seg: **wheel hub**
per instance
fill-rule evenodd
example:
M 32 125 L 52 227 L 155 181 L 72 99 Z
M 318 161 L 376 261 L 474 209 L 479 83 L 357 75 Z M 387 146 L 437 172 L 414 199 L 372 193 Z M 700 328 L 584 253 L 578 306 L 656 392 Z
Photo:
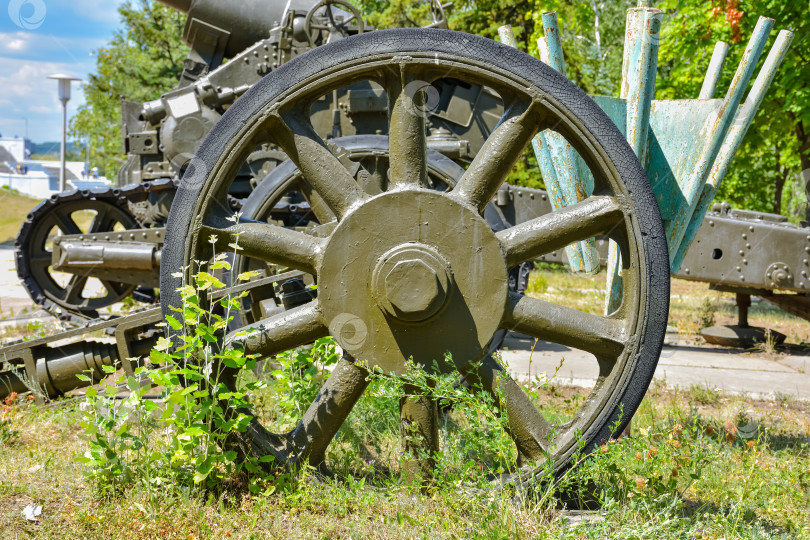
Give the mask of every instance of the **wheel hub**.
M 414 322 L 423 321 L 438 313 L 445 304 L 449 293 L 451 271 L 447 262 L 442 260 L 438 254 L 427 245 L 413 243 L 399 245 L 384 255 L 378 263 L 373 275 L 373 282 L 378 304 L 386 314 L 399 320 Z
M 474 211 L 444 194 L 425 190 L 404 190 L 377 195 L 343 218 L 325 247 L 320 272 L 319 301 L 331 333 L 341 346 L 361 361 L 386 372 L 403 373 L 409 360 L 432 370 L 435 361 L 441 368 L 446 354 L 450 353 L 453 363 L 459 367 L 479 359 L 501 322 L 507 297 L 507 271 L 498 240 L 485 220 Z M 350 333 L 343 328 L 349 320 L 352 326 Z

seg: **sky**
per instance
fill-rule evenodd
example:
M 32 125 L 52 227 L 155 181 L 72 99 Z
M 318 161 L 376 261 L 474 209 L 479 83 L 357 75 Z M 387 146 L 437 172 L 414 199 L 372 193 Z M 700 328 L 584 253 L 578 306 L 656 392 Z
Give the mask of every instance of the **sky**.
M 61 137 L 61 105 L 57 96 L 57 82 L 46 77 L 56 73 L 65 73 L 85 80 L 95 69 L 94 51 L 104 46 L 112 37 L 119 24 L 117 9 L 123 0 L 1 0 L 0 5 L 0 134 L 5 137 L 26 135 L 26 118 L 28 138 L 35 142 L 58 141 Z M 85 100 L 79 83 L 73 83 L 71 99 L 68 105 L 68 119 Z

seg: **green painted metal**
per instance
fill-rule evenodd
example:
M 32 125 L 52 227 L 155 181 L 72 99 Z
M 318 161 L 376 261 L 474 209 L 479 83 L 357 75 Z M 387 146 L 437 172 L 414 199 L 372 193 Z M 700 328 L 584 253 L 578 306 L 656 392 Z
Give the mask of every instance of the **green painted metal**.
M 745 102 L 743 97 L 762 53 L 774 21 L 760 16 L 725 98 L 712 100 L 728 50 L 728 44 L 717 43 L 698 99 L 654 101 L 654 87 L 662 12 L 649 7 L 628 9 L 622 72 L 621 97 L 591 96 L 618 126 L 645 167 L 667 229 L 672 272 L 677 271 L 746 132 L 790 44 L 792 33 L 783 30 L 777 38 Z M 583 187 L 585 193 L 591 193 L 593 177 L 581 159 L 555 151 L 555 141 L 547 132 L 535 138 L 534 149 L 555 210 L 568 201 L 566 187 L 572 184 Z M 545 37 L 538 40 L 539 58 L 564 74 L 563 55 L 556 18 L 553 13 L 543 13 Z M 608 297 L 606 301 L 606 312 L 612 312 L 619 307 L 621 288 L 621 259 L 616 245 L 611 242 L 608 253 Z M 564 171 L 572 171 L 576 179 L 566 178 Z
M 554 209 L 567 207 L 585 199 L 591 191 L 585 181 L 585 177 L 578 173 L 575 152 L 561 135 L 550 130 L 546 130 L 532 138 L 532 145 Z M 538 40 L 538 46 L 541 51 L 541 60 L 564 75 L 565 69 L 556 13 L 548 12 L 543 14 L 543 20 L 545 37 Z M 599 261 L 594 239 L 591 238 L 565 248 L 570 268 L 577 273 L 593 274 L 599 271 Z M 503 43 L 513 47 L 518 47 L 510 25 L 504 25 L 499 28 L 499 35 Z
M 649 153 L 650 112 L 654 93 L 662 12 L 656 9 L 642 7 L 628 10 L 626 26 L 625 51 L 622 72 L 622 97 L 626 104 L 625 136 L 634 152 L 645 167 L 649 164 Z M 619 246 L 611 239 L 608 253 L 606 313 L 612 313 L 620 307 L 622 295 L 621 258 Z
M 738 149 L 766 93 L 776 74 L 778 68 L 788 51 L 794 35 L 787 30 L 781 30 L 760 71 L 749 93 L 745 103 L 738 113 L 718 154 L 704 186 L 694 212 L 694 218 L 690 221 L 682 241 L 671 264 L 674 273 L 679 270 L 687 250 L 695 236 L 704 216 L 708 210 L 730 166 L 731 161 Z
M 698 97 L 698 99 L 713 99 L 719 79 L 722 73 L 722 68 L 727 56 L 729 45 L 724 42 L 717 42 L 709 65 L 705 79 Z
M 707 118 L 702 134 L 705 143 L 693 170 L 678 182 L 683 198 L 672 217 L 667 223 L 667 238 L 670 248 L 670 261 L 673 261 L 696 209 L 701 192 L 738 110 L 748 83 L 753 75 L 757 63 L 766 43 L 768 35 L 774 23 L 773 19 L 760 17 L 724 100 L 715 112 Z

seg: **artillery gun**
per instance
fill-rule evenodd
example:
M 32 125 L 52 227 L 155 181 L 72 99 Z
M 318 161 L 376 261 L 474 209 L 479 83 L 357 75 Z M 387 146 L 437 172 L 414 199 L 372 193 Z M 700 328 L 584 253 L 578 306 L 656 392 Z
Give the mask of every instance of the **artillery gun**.
M 433 360 L 451 358 L 445 368 L 482 383 L 507 414 L 521 464 L 552 458 L 555 470 L 563 470 L 583 443 L 587 451 L 627 423 L 643 397 L 657 363 L 667 319 L 669 274 L 705 214 L 703 192 L 710 200 L 791 39 L 782 32 L 748 96 L 755 107 L 738 107 L 774 21 L 761 20 L 726 99 L 668 103 L 652 101 L 660 12 L 647 7 L 630 11 L 622 99 L 591 99 L 565 79 L 556 16 L 544 14 L 543 63 L 496 41 L 439 29 L 369 31 L 348 4 L 325 2 L 271 16 L 278 24 L 257 23 L 258 40 L 242 51 L 228 48 L 242 11 L 217 20 L 210 1 L 176 2 L 190 14 L 185 37 L 193 47 L 178 89 L 144 106 L 124 105 L 128 161 L 120 173 L 127 185 L 104 193 L 68 193 L 35 209 L 28 229 L 45 230 L 35 258 L 29 241 L 23 243 L 18 267 L 26 280 L 36 267 L 75 273 L 73 279 L 48 301 L 65 314 L 88 316 L 141 285 L 156 285 L 159 267 L 162 305 L 119 319 L 92 321 L 66 335 L 6 347 L 2 352 L 12 368 L 0 374 L 7 386 L 41 385 L 52 395 L 70 391 L 70 376 L 113 363 L 132 375 L 142 352 L 157 340 L 156 322 L 182 302 L 177 287 L 191 278 L 191 268 L 238 241 L 233 269 L 260 269 L 255 279 L 226 291 L 250 293 L 222 344 L 267 357 L 331 334 L 345 354 L 293 432 L 275 435 L 254 418 L 244 441 L 257 453 L 274 455 L 276 463 L 319 465 L 332 438 L 366 387 L 368 368 L 399 376 L 411 361 L 431 369 Z M 600 377 L 579 411 L 565 421 L 549 421 L 492 355 L 508 330 L 590 352 Z M 543 258 L 567 263 L 575 271 L 596 273 L 607 259 L 606 307 L 604 316 L 526 296 L 508 285 L 510 268 Z M 504 181 L 528 144 L 533 144 L 549 192 L 505 185 Z M 425 450 L 437 450 L 436 403 L 407 398 L 402 404 L 402 420 L 423 425 Z M 67 202 L 98 203 L 96 219 L 88 232 L 74 231 L 64 218 Z M 77 338 L 94 331 L 107 331 L 116 344 L 51 347 L 54 339 Z M 78 285 L 95 275 L 115 292 L 93 304 Z M 690 153 L 675 151 L 683 141 L 673 134 L 673 117 L 688 122 L 687 139 L 706 139 Z M 48 251 L 48 232 L 55 226 L 63 232 Z M 317 295 L 300 286 L 304 278 L 317 281 Z M 667 206 L 664 195 L 682 193 L 680 204 Z

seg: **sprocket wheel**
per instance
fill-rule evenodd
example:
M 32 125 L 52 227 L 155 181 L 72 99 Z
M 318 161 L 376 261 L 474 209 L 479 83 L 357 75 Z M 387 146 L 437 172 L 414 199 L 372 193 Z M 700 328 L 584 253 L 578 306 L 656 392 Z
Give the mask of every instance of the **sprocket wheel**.
M 120 301 L 130 295 L 135 290 L 135 286 L 110 280 L 97 280 L 86 275 L 59 273 L 52 269 L 52 242 L 56 235 L 95 234 L 120 230 L 139 228 L 136 218 L 123 208 L 104 200 L 79 198 L 75 200 L 46 201 L 34 210 L 22 228 L 16 242 L 16 260 L 18 273 L 33 300 L 59 318 L 79 323 L 99 316 L 98 310 Z
M 254 418 L 243 440 L 255 454 L 273 454 L 276 464 L 323 463 L 330 442 L 367 386 L 366 368 L 377 368 L 395 376 L 406 371 L 409 360 L 429 371 L 449 353 L 455 368 L 490 392 L 506 417 L 521 465 L 550 459 L 556 472 L 566 469 L 577 450 L 588 451 L 625 427 L 647 389 L 660 354 L 668 313 L 669 268 L 666 242 L 656 202 L 644 171 L 619 131 L 589 97 L 553 69 L 519 51 L 484 38 L 443 30 L 383 30 L 341 40 L 296 58 L 266 77 L 231 107 L 207 137 L 185 175 L 170 216 L 161 272 L 163 313 L 180 304 L 178 271 L 196 260 L 210 260 L 212 234 L 222 247 L 238 238 L 243 255 L 298 269 L 318 277 L 318 299 L 262 321 L 244 337 L 226 336 L 225 344 L 267 357 L 331 334 L 346 352 L 299 423 L 289 434 L 273 434 Z M 594 193 L 575 205 L 495 233 L 481 214 L 535 134 L 547 128 L 560 133 L 582 157 L 594 177 Z M 507 291 L 507 268 L 598 234 L 610 236 L 621 248 L 624 287 L 620 309 L 605 317 Z M 443 76 L 490 87 L 503 99 L 505 114 L 453 189 L 446 193 L 427 188 L 424 88 Z M 385 192 L 368 195 L 309 123 L 311 103 L 334 90 L 365 79 L 383 86 L 389 102 L 390 182 Z M 233 223 L 227 204 L 227 191 L 242 163 L 256 147 L 271 141 L 281 146 L 337 220 L 318 236 L 260 222 Z M 568 422 L 555 423 L 489 353 L 489 343 L 504 328 L 592 353 L 600 373 L 595 387 Z M 426 399 L 402 400 L 402 422 L 421 425 L 423 450 L 437 451 L 436 404 Z

